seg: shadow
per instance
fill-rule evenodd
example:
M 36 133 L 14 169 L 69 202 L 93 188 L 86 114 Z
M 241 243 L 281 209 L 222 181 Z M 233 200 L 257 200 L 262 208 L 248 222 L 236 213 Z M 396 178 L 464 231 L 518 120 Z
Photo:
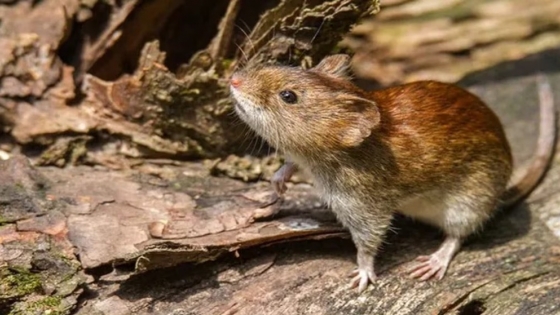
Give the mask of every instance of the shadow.
M 476 85 L 495 82 L 503 80 L 536 75 L 539 73 L 556 73 L 560 72 L 560 47 L 558 47 L 530 55 L 518 60 L 508 61 L 503 62 L 489 68 L 473 72 L 467 75 L 455 84 L 467 88 Z M 378 90 L 392 86 L 385 86 L 374 80 L 362 78 L 354 78 L 354 83 L 359 87 L 365 90 Z
M 482 230 L 478 233 L 474 234 L 465 241 L 465 250 L 490 250 L 494 247 L 502 245 L 524 236 L 528 234 L 530 230 L 532 221 L 532 214 L 527 203 L 523 201 L 515 207 L 508 209 L 500 209 L 493 218 L 487 222 Z
M 393 221 L 393 229 L 387 234 L 384 246 L 377 256 L 376 269 L 381 273 L 398 265 L 414 260 L 417 256 L 431 254 L 440 246 L 444 239 L 445 235 L 440 229 L 421 223 L 400 215 L 396 215 Z M 503 245 L 528 234 L 530 230 L 532 219 L 527 203 L 523 202 L 514 208 L 498 210 L 495 216 L 478 232 L 468 237 L 464 242 L 461 251 L 475 251 L 486 250 L 490 251 L 495 247 Z
M 147 313 L 153 311 L 154 304 L 160 302 L 182 302 L 188 297 L 207 290 L 229 284 L 229 282 L 219 279 L 220 274 L 226 271 L 234 273 L 243 274 L 252 267 L 263 262 L 263 258 L 274 257 L 271 263 L 275 266 L 297 264 L 312 259 L 332 259 L 350 261 L 354 261 L 356 252 L 350 239 L 330 239 L 318 241 L 308 240 L 277 244 L 264 247 L 239 250 L 239 258 L 232 253 L 225 255 L 215 261 L 199 264 L 187 263 L 168 268 L 150 271 L 133 276 L 121 284 L 113 294 L 124 300 L 135 301 L 149 297 L 153 300 L 146 308 Z
M 535 75 L 538 73 L 556 73 L 560 72 L 560 47 L 552 49 L 546 50 L 542 52 L 531 55 L 519 60 L 503 62 L 490 68 L 474 72 L 466 76 L 458 82 L 458 85 L 468 87 L 474 85 L 481 84 L 515 78 Z

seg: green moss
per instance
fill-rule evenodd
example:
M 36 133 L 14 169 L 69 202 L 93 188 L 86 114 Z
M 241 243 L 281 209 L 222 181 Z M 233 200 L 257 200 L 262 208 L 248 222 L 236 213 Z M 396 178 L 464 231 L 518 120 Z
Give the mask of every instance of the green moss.
M 58 296 L 49 296 L 38 300 L 20 304 L 15 307 L 8 315 L 40 314 L 59 315 L 63 315 L 67 313 L 65 309 L 62 304 L 62 298 Z
M 231 65 L 233 61 L 232 59 L 224 59 L 221 61 L 221 65 L 223 69 L 229 69 L 229 68 Z
M 7 297 L 10 296 L 23 296 L 38 291 L 41 287 L 41 279 L 39 275 L 30 272 L 26 270 L 13 268 L 9 269 L 5 268 L 0 271 L 0 286 L 2 294 Z

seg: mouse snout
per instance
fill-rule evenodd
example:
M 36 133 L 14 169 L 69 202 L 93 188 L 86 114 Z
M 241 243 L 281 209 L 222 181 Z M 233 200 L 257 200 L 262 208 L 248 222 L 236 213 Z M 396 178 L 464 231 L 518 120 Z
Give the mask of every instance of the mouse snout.
M 233 74 L 230 80 L 230 84 L 235 88 L 237 88 L 241 85 L 242 81 L 239 75 L 237 74 Z

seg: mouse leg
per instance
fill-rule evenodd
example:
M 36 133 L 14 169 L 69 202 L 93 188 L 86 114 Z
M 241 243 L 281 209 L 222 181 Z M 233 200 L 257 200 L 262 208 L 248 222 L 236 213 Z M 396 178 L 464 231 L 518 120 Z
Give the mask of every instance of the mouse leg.
M 449 265 L 454 256 L 459 250 L 461 246 L 461 240 L 459 237 L 447 236 L 442 244 L 437 251 L 430 255 L 422 255 L 415 259 L 420 262 L 410 270 L 412 278 L 420 278 L 421 281 L 425 281 L 435 276 L 436 279 L 441 280 L 444 276 Z
M 286 182 L 289 181 L 292 176 L 297 170 L 297 166 L 292 162 L 286 162 L 282 167 L 275 172 L 271 179 L 271 184 L 273 188 L 274 193 L 270 201 L 260 206 L 264 208 L 272 205 L 278 202 L 281 197 L 287 190 Z
M 472 194 L 477 190 L 471 189 L 469 194 L 462 193 L 450 195 L 441 195 L 440 202 L 432 200 L 431 204 L 424 204 L 430 208 L 430 211 L 421 211 L 417 213 L 430 213 L 429 220 L 424 216 L 424 221 L 440 228 L 445 232 L 446 238 L 438 249 L 430 255 L 424 255 L 417 258 L 418 264 L 409 270 L 411 277 L 424 281 L 434 278 L 440 280 L 444 277 L 449 265 L 456 253 L 460 250 L 462 242 L 467 236 L 473 233 L 477 230 L 488 220 L 496 206 L 497 197 L 492 195 L 488 195 L 486 190 L 479 194 Z M 477 183 L 483 182 L 482 180 L 474 181 L 473 187 Z M 418 220 L 423 218 L 417 215 Z
M 287 189 L 286 182 L 290 180 L 290 179 L 297 170 L 297 166 L 292 162 L 287 162 L 272 176 L 271 183 L 276 194 L 279 196 L 283 195 Z
M 374 269 L 374 260 L 375 254 L 369 251 L 364 248 L 358 246 L 357 260 L 358 268 L 352 272 L 351 288 L 355 288 L 358 287 L 358 293 L 362 293 L 367 287 L 369 283 L 373 283 L 376 279 L 376 275 Z
M 351 288 L 358 288 L 358 293 L 365 291 L 369 284 L 374 283 L 376 276 L 374 265 L 374 261 L 376 254 L 382 243 L 386 233 L 391 223 L 392 216 L 389 211 L 383 211 L 379 209 L 371 209 L 369 206 L 367 211 L 356 208 L 351 212 L 346 212 L 335 211 L 338 217 L 344 225 L 348 227 L 357 250 L 357 268 L 352 273 Z

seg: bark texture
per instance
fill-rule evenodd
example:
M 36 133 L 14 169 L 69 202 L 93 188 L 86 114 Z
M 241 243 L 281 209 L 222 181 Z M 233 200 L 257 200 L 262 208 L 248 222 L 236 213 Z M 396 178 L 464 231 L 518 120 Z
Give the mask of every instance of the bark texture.
M 320 201 L 306 175 L 295 174 L 284 202 L 276 207 L 260 207 L 272 194 L 267 182 L 282 162 L 281 157 L 261 155 L 270 149 L 253 139 L 232 116 L 225 80 L 233 70 L 250 62 L 279 62 L 307 67 L 316 63 L 323 55 L 347 49 L 354 50 L 354 70 L 359 76 L 386 85 L 421 78 L 458 82 L 482 97 L 499 114 L 512 145 L 516 165 L 521 168 L 534 151 L 538 111 L 534 74 L 545 71 L 553 84 L 556 99 L 560 100 L 559 7 L 555 0 L 543 0 L 537 5 L 527 0 L 460 1 L 386 0 L 379 14 L 364 20 L 337 46 L 355 22 L 379 11 L 379 1 L 351 0 L 308 1 L 298 0 L 257 1 L 101 0 L 0 1 L 0 314 L 168 314 L 460 314 L 560 314 L 560 161 L 558 155 L 542 184 L 523 205 L 498 215 L 483 232 L 471 238 L 453 262 L 444 281 L 422 283 L 406 278 L 405 271 L 417 255 L 430 253 L 443 241 L 440 232 L 399 217 L 376 262 L 379 280 L 361 296 L 347 288 L 357 253 L 347 234 Z
M 341 0 L 319 1 L 288 0 L 276 1 L 158 1 L 106 1 L 46 0 L 41 2 L 21 1 L 0 7 L 1 28 L 0 73 L 0 120 L 4 122 L 4 130 L 15 144 L 35 148 L 41 165 L 94 164 L 121 168 L 130 166 L 130 159 L 171 157 L 180 159 L 223 156 L 244 151 L 243 142 L 248 130 L 233 117 L 227 84 L 227 79 L 233 70 L 249 62 L 282 62 L 297 65 L 312 65 L 333 50 L 341 39 L 360 18 L 376 13 L 379 9 L 379 0 Z

